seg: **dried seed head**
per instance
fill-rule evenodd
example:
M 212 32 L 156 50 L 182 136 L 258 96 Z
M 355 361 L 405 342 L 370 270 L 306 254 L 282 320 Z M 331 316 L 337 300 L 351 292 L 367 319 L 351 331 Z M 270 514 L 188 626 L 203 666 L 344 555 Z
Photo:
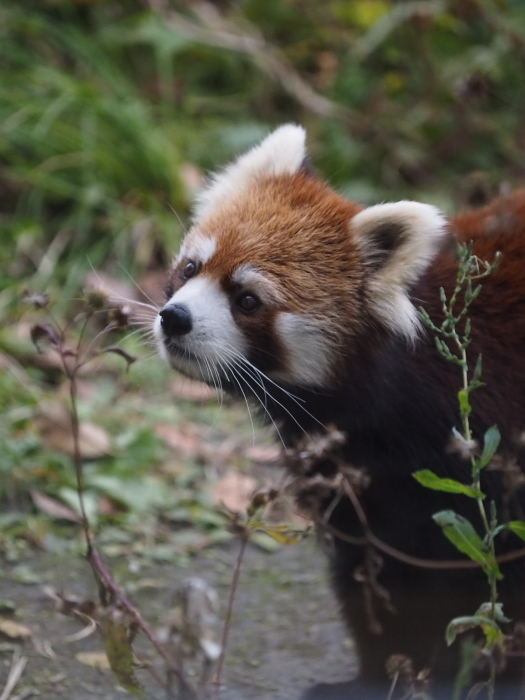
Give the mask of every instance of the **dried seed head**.
M 41 344 L 42 342 L 50 344 L 56 347 L 60 342 L 57 334 L 51 325 L 47 324 L 37 324 L 31 327 L 30 336 L 32 341 L 37 349 L 38 353 L 42 351 Z
M 47 308 L 49 304 L 49 295 L 37 293 L 25 288 L 22 292 L 22 300 L 26 303 L 31 304 L 35 309 L 40 310 Z
M 107 293 L 100 287 L 99 288 L 93 287 L 87 287 L 84 291 L 84 298 L 89 310 L 98 311 L 107 308 L 109 300 Z
M 274 488 L 268 489 L 260 489 L 255 492 L 251 498 L 250 502 L 247 509 L 248 518 L 252 516 L 258 511 L 265 508 L 279 496 L 279 491 Z
M 415 678 L 413 663 L 411 659 L 405 655 L 401 654 L 394 654 L 389 657 L 386 663 L 386 671 L 389 678 L 392 679 L 398 676 L 403 683 L 411 684 L 414 682 Z
M 497 454 L 491 461 L 488 466 L 488 470 L 501 472 L 503 476 L 503 484 L 507 494 L 512 494 L 525 485 L 525 475 L 522 470 L 516 459 L 512 457 L 505 457 Z
M 456 430 L 454 429 L 446 448 L 447 453 L 452 454 L 456 454 L 463 460 L 468 461 L 478 452 L 478 444 L 476 440 L 468 440 Z
M 130 323 L 131 310 L 129 306 L 119 306 L 111 310 L 109 317 L 110 322 L 119 329 L 123 330 L 127 329 Z

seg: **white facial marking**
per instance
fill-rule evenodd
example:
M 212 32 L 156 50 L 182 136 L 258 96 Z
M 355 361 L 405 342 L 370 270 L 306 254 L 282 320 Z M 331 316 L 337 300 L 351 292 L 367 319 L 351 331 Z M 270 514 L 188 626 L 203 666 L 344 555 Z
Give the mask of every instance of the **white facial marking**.
M 199 262 L 203 265 L 212 257 L 216 249 L 216 239 L 197 232 L 192 232 L 189 236 L 185 238 L 182 244 L 177 260 L 185 258 Z
M 166 304 L 181 304 L 189 311 L 192 321 L 192 328 L 189 333 L 171 338 L 176 352 L 169 352 L 165 344 L 165 337 L 162 329 L 160 315 L 154 322 L 154 333 L 161 356 L 169 362 L 172 366 L 197 379 L 205 379 L 213 383 L 217 379 L 215 372 L 220 366 L 227 367 L 232 353 L 245 355 L 247 342 L 235 323 L 231 313 L 229 300 L 216 281 L 204 275 L 200 275 L 184 284 L 171 298 Z
M 242 264 L 233 273 L 231 278 L 233 283 L 245 288 L 249 288 L 252 292 L 256 293 L 263 303 L 270 304 L 278 302 L 282 300 L 282 296 L 274 283 L 264 275 L 248 264 Z
M 274 373 L 275 378 L 285 380 L 308 387 L 322 387 L 326 385 L 330 375 L 330 358 L 333 354 L 332 349 L 322 326 L 316 322 L 304 316 L 298 314 L 283 312 L 277 316 L 275 325 L 278 336 L 286 349 L 289 360 L 287 371 L 283 373 Z
M 291 175 L 299 171 L 306 156 L 305 140 L 306 136 L 305 131 L 302 127 L 292 124 L 287 124 L 278 128 L 259 144 L 250 150 L 220 172 L 213 175 L 209 185 L 198 195 L 194 213 L 194 220 L 200 219 L 208 214 L 225 201 L 236 195 L 243 190 L 257 178 L 284 175 Z
M 399 245 L 393 249 L 389 257 L 378 270 L 371 272 L 367 281 L 372 307 L 379 319 L 394 331 L 400 333 L 412 339 L 416 337 L 420 327 L 418 314 L 408 297 L 408 289 L 424 272 L 436 254 L 446 231 L 446 220 L 438 209 L 433 206 L 411 201 L 377 205 L 366 209 L 354 216 L 350 223 L 351 230 L 365 257 L 369 257 L 373 261 L 377 242 L 374 238 L 374 231 L 383 226 L 399 226 L 400 236 Z

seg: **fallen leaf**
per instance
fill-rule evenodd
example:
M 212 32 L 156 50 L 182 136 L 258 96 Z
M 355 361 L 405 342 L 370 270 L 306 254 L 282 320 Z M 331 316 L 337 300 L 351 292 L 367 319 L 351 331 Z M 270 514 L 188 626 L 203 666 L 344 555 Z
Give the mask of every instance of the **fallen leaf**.
M 257 482 L 252 478 L 241 474 L 233 470 L 227 470 L 213 486 L 211 490 L 211 501 L 217 505 L 223 505 L 231 511 L 236 512 L 241 512 L 245 511 L 250 502 L 252 494 L 256 487 Z
M 47 403 L 41 407 L 41 415 L 37 417 L 35 424 L 40 434 L 44 446 L 48 449 L 62 452 L 70 456 L 74 456 L 74 442 L 73 438 L 70 413 L 66 407 L 59 404 Z M 80 424 L 79 437 L 79 445 L 81 456 L 86 459 L 94 459 L 110 453 L 110 439 L 108 433 L 101 427 L 89 422 L 84 422 Z
M 278 446 L 249 446 L 244 451 L 244 456 L 252 461 L 259 463 L 270 463 L 277 462 L 281 454 L 281 452 Z
M 122 507 L 118 506 L 116 503 L 105 496 L 101 495 L 98 500 L 98 511 L 99 515 L 104 516 L 112 516 L 118 513 L 122 513 Z
M 165 443 L 170 449 L 186 458 L 205 458 L 210 451 L 202 440 L 195 426 L 191 424 L 187 424 L 183 427 L 178 427 L 167 424 L 159 424 L 155 426 L 155 432 Z
M 71 509 L 66 506 L 55 499 L 48 496 L 38 491 L 32 490 L 30 493 L 33 501 L 37 508 L 52 518 L 74 522 L 80 522 L 81 520 L 80 516 Z
M 99 670 L 109 670 L 110 666 L 109 661 L 105 652 L 80 652 L 75 655 L 76 660 L 83 664 L 90 666 Z
M 4 618 L 0 618 L 0 634 L 10 638 L 11 639 L 26 639 L 32 635 L 32 631 L 26 626 L 12 620 Z
M 171 390 L 171 395 L 175 398 L 181 400 L 187 400 L 197 402 L 217 402 L 217 396 L 215 392 L 207 384 L 185 378 L 181 376 L 173 383 Z

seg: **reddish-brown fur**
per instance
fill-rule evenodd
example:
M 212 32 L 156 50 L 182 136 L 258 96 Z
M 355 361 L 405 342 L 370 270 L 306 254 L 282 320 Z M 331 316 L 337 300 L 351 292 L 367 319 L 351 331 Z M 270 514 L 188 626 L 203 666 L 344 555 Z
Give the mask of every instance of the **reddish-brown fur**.
M 462 212 L 451 220 L 450 231 L 457 240 L 466 242 L 473 241 L 473 253 L 482 261 L 494 261 L 497 251 L 502 253 L 498 269 L 482 282 L 482 292 L 469 311 L 472 327 L 472 343 L 469 349 L 469 356 L 474 359 L 481 354 L 483 359 L 483 379 L 487 386 L 473 395 L 477 417 L 485 423 L 492 421 L 501 425 L 502 429 L 516 437 L 525 429 L 525 391 L 522 384 L 516 381 L 515 367 L 523 364 L 525 352 L 525 188 L 496 200 L 482 209 Z M 414 295 L 434 319 L 441 317 L 441 304 L 438 293 L 439 287 L 444 287 L 448 297 L 451 295 L 457 270 L 457 263 L 452 253 L 440 255 L 429 269 L 422 282 L 414 291 Z M 490 409 L 496 405 L 500 407 L 497 415 Z M 496 401 L 492 396 L 504 397 L 505 401 Z M 433 360 L 430 354 L 427 361 Z
M 302 313 L 306 310 L 311 317 L 319 316 L 328 318 L 338 331 L 346 335 L 351 333 L 353 323 L 360 323 L 355 303 L 362 276 L 358 250 L 348 234 L 348 221 L 363 208 L 344 200 L 319 180 L 300 173 L 294 175 L 262 179 L 248 187 L 234 199 L 225 203 L 219 210 L 199 223 L 199 230 L 217 240 L 217 252 L 203 268 L 203 272 L 226 279 L 236 267 L 244 263 L 255 264 L 274 284 L 284 303 L 279 304 L 280 310 Z M 247 319 L 246 323 L 256 323 L 257 319 Z M 304 267 L 304 260 L 308 260 L 308 269 Z

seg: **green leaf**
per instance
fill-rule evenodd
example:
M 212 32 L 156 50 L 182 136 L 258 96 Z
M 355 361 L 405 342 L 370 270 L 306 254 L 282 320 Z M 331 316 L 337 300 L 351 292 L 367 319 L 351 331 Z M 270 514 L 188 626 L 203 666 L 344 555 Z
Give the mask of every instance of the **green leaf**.
M 494 620 L 499 623 L 508 623 L 512 621 L 504 615 L 503 610 L 503 603 L 495 603 L 493 612 L 492 603 L 488 602 L 484 602 L 475 613 L 476 616 L 483 616 L 492 619 L 492 615 L 494 611 Z
M 488 643 L 493 644 L 502 636 L 501 630 L 496 622 L 482 615 L 469 616 L 459 617 L 452 620 L 447 627 L 445 637 L 449 646 L 454 642 L 457 635 L 478 627 L 480 627 L 485 635 Z
M 521 521 L 511 521 L 506 523 L 505 527 L 510 530 L 515 534 L 525 541 L 525 522 Z
M 501 578 L 501 574 L 497 565 L 486 550 L 482 540 L 469 521 L 452 511 L 442 511 L 432 516 L 436 523 L 442 527 L 445 535 L 450 542 L 461 552 L 467 555 L 469 558 L 482 564 L 484 569 L 489 577 Z
M 135 669 L 133 654 L 130 639 L 130 629 L 116 609 L 107 608 L 101 616 L 99 628 L 101 632 L 107 657 L 112 671 L 119 684 L 130 694 L 139 698 L 146 698 L 145 693 L 134 673 Z
M 452 479 L 439 477 L 430 470 L 420 470 L 413 474 L 414 478 L 422 485 L 426 487 L 434 490 L 465 495 L 472 498 L 484 498 L 485 496 L 482 492 L 475 488 Z
M 501 437 L 498 427 L 494 425 L 485 432 L 484 439 L 484 445 L 482 454 L 475 466 L 476 472 L 478 472 L 486 466 L 491 460 L 498 449 Z
M 281 548 L 281 544 L 267 534 L 263 532 L 255 532 L 250 536 L 250 541 L 254 543 L 264 551 L 266 552 L 273 553 Z
M 477 383 L 481 380 L 482 370 L 482 357 L 481 353 L 478 357 L 473 373 L 473 381 Z

